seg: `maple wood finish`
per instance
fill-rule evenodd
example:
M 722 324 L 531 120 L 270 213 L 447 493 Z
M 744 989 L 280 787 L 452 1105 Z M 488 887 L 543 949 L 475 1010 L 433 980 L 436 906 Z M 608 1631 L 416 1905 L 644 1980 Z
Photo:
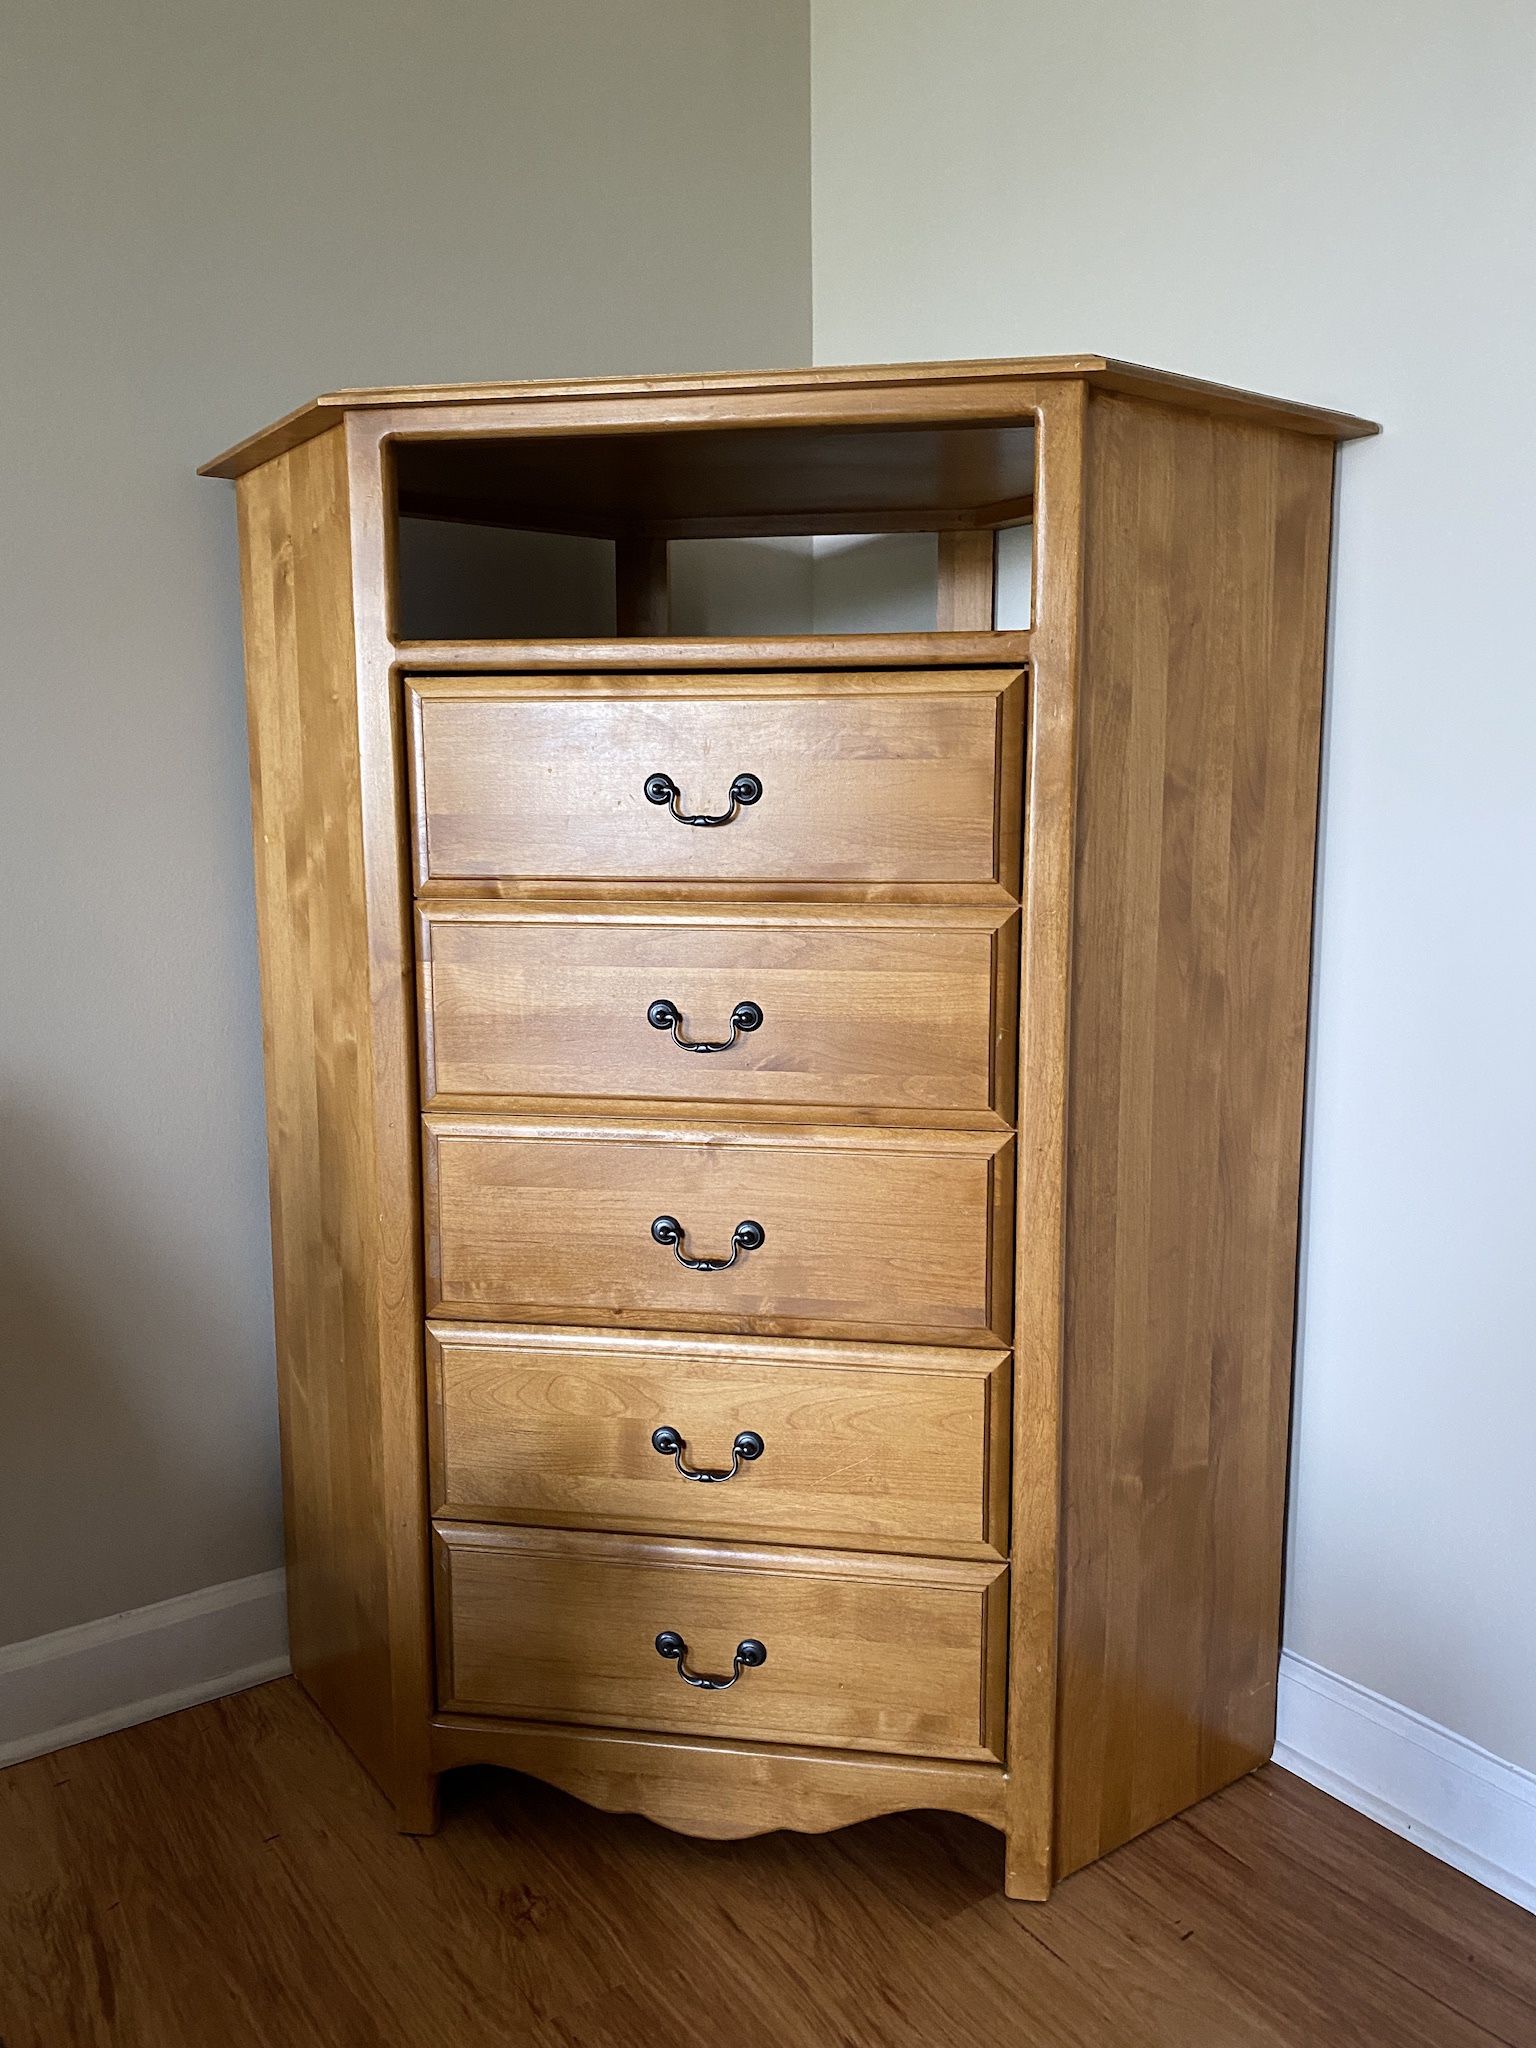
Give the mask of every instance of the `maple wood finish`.
M 347 440 L 339 428 L 279 456 L 243 481 L 239 492 L 257 900 L 261 955 L 290 1634 L 294 1664 L 319 1705 L 407 1816 L 429 1818 L 430 1608 L 425 1530 L 408 1535 L 424 1449 L 417 1379 L 422 1301 L 404 874 L 398 854 L 369 829 L 379 808 L 389 812 L 388 705 L 361 705 L 342 686 L 356 659 L 351 583 L 362 571 L 350 527 Z
M 918 1120 L 938 1113 L 1007 1123 L 1012 1115 L 1018 919 L 1013 910 L 826 905 L 620 910 L 454 904 L 422 909 L 418 943 L 424 1107 L 478 1106 L 486 1098 L 720 1103 L 742 1108 L 897 1112 Z M 732 1039 L 732 1015 L 746 1001 L 762 1014 L 723 1054 L 692 1054 L 677 1038 L 716 1044 Z M 656 1001 L 668 1000 L 681 1015 L 675 1032 L 647 1021 Z
M 509 641 L 401 639 L 390 643 L 406 670 L 470 676 L 489 667 L 524 673 L 663 673 L 671 671 L 716 672 L 723 663 L 740 672 L 900 668 L 947 669 L 992 662 L 1015 667 L 1030 659 L 1031 635 L 1026 631 L 988 632 L 954 631 L 929 633 L 881 633 L 805 636 L 754 636 L 737 639 L 656 637 Z
M 618 1336 L 550 1328 L 509 1330 L 434 1323 L 427 1334 L 432 1383 L 432 1509 L 442 1518 L 825 1543 L 935 1554 L 1007 1557 L 1008 1354 L 898 1347 Z M 693 1481 L 651 1441 L 659 1428 L 678 1433 L 686 1467 L 728 1472 L 738 1435 L 754 1432 L 762 1448 L 723 1483 Z
M 666 540 L 754 534 L 806 534 L 879 530 L 987 530 L 1028 516 L 1034 476 L 1033 425 L 1009 421 L 871 432 L 865 428 L 791 428 L 765 443 L 758 433 L 720 428 L 702 436 L 690 430 L 605 436 L 557 435 L 465 440 L 402 439 L 395 456 L 401 509 L 415 516 L 452 518 L 614 539 L 618 543 L 621 591 L 632 575 L 651 591 L 664 587 Z
M 1008 1892 L 1025 1898 L 1260 1763 L 1272 1741 L 1319 721 L 1335 442 L 1370 429 L 1350 417 L 1089 358 L 331 395 L 219 459 L 241 495 L 295 1671 L 417 1831 L 432 1827 L 441 1772 L 496 1762 L 702 1836 L 823 1828 L 912 1805 L 946 1806 L 1004 1830 Z M 683 534 L 917 531 L 939 534 L 938 632 L 689 642 L 670 637 L 666 543 Z M 603 536 L 614 545 L 619 636 L 603 642 L 400 639 L 391 568 L 399 513 Z M 1032 628 L 994 633 L 996 531 L 1033 521 Z
M 1016 781 L 1022 696 L 1018 677 L 961 671 L 840 676 L 571 677 L 561 689 L 515 678 L 414 679 L 413 743 L 419 885 L 550 880 L 577 885 L 614 881 L 773 884 L 904 883 L 1017 889 L 1016 825 L 1000 798 Z M 689 829 L 674 814 L 726 816 L 740 775 L 756 777 L 762 793 L 742 804 L 729 829 Z M 659 772 L 677 788 L 674 805 L 647 800 L 646 783 Z
M 1057 1863 L 1071 1870 L 1267 1759 L 1273 1746 L 1274 1626 L 1279 1609 L 1294 1314 L 1300 1159 L 1332 472 L 1325 442 L 1145 408 L 1116 397 L 1089 410 L 1084 645 L 1071 1013 L 1065 1495 L 1074 1504 L 1064 1561 Z
M 1005 1776 L 997 1763 L 887 1755 L 868 1750 L 807 1747 L 783 1739 L 766 1744 L 716 1735 L 695 1736 L 548 1724 L 505 1717 L 444 1715 L 434 1723 L 434 1756 L 441 1770 L 486 1763 L 532 1774 L 609 1813 L 638 1813 L 680 1832 L 714 1840 L 741 1840 L 779 1829 L 818 1833 L 893 1812 L 929 1808 L 967 1815 L 1001 1830 L 1005 1825 Z
M 492 1709 L 538 1721 L 775 1741 L 781 1739 L 915 1755 L 990 1760 L 1000 1750 L 1005 1568 L 995 1563 L 645 1541 L 630 1537 L 438 1524 L 439 1581 L 449 1621 L 441 1637 L 440 1696 L 446 1714 Z M 655 1640 L 669 1630 L 683 1636 L 694 1675 L 730 1679 L 738 1643 L 761 1640 L 769 1654 L 721 1691 L 690 1685 Z
M 946 532 L 938 536 L 937 627 L 939 631 L 991 630 L 994 622 L 996 597 L 996 530 L 988 529 L 977 532 Z
M 1041 358 L 850 366 L 766 372 L 348 389 L 325 394 L 203 464 L 199 475 L 237 479 L 268 460 L 348 419 L 375 412 L 398 413 L 401 436 L 430 440 L 460 411 L 516 404 L 525 409 L 521 427 L 534 435 L 605 427 L 616 434 L 665 425 L 726 429 L 743 421 L 772 426 L 857 424 L 866 431 L 888 419 L 919 426 L 955 418 L 1028 420 L 1035 387 L 1060 383 L 1098 391 L 1119 391 L 1213 416 L 1253 419 L 1335 441 L 1373 434 L 1375 424 L 1349 414 L 1282 400 L 1092 354 Z M 497 438 L 517 426 L 492 409 L 477 420 L 478 437 Z M 739 484 L 750 489 L 755 472 L 775 459 L 776 445 L 755 448 Z M 801 449 L 801 504 L 812 498 L 818 459 Z M 915 502 L 908 478 L 897 470 L 892 494 L 899 510 Z M 700 459 L 708 463 L 708 441 L 699 439 Z M 862 510 L 875 516 L 882 508 L 870 503 Z M 839 509 L 835 497 L 822 510 Z
M 806 1336 L 869 1336 L 984 1343 L 1008 1340 L 1013 1142 L 993 1134 L 681 1125 L 568 1124 L 483 1118 L 452 1121 L 433 1115 L 425 1123 L 428 1309 L 430 1313 L 582 1323 L 594 1312 L 620 1325 L 740 1330 Z M 741 1252 L 728 1270 L 692 1271 L 651 1229 L 657 1217 L 673 1217 L 684 1229 L 683 1253 L 696 1259 L 727 1260 L 738 1224 L 759 1223 L 765 1241 Z

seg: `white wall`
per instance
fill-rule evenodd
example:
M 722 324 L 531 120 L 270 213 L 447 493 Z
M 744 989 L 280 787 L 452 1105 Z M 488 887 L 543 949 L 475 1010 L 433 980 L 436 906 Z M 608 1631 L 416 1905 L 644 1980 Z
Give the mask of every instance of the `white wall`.
M 197 462 L 320 390 L 340 385 L 775 364 L 810 353 L 806 0 L 262 0 L 10 0 L 0 83 L 2 679 L 0 920 L 0 1645 L 263 1570 L 280 1561 L 265 1165 L 232 491 L 193 476 Z
M 1525 0 L 1306 0 L 1279 9 L 1242 0 L 813 0 L 814 268 L 817 361 L 1099 351 L 1373 415 L 1387 432 L 1343 453 L 1315 990 L 1304 1292 L 1287 1631 L 1293 1649 L 1527 1767 L 1536 1767 L 1536 653 L 1536 446 L 1530 382 L 1536 347 L 1536 13 Z

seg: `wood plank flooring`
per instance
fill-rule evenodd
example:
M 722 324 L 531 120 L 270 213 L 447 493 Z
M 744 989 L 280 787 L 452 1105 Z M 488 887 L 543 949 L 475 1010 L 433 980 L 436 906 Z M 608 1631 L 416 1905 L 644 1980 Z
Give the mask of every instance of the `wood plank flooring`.
M 691 1842 L 633 1818 L 603 1816 L 529 1780 L 485 1771 L 448 1780 L 443 1832 L 429 1841 L 396 1836 L 386 1805 L 290 1680 L 0 1772 L 0 2048 L 639 2048 L 697 2040 L 731 2048 L 1447 2048 L 1536 2048 L 1536 1920 L 1272 1767 L 1070 1880 L 1044 1908 L 1001 1898 L 1002 1840 L 980 1824 L 934 1815 L 898 1816 L 825 1837 L 772 1836 L 734 1845 Z

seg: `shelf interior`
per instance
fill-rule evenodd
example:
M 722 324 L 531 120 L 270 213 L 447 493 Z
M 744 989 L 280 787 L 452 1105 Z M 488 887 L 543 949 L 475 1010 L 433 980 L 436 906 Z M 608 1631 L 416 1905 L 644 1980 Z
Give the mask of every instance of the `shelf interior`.
M 1030 516 L 1034 479 L 1034 427 L 1014 421 L 921 426 L 698 429 L 605 434 L 397 439 L 392 446 L 401 515 L 619 540 L 981 529 L 1017 523 Z
M 1028 624 L 1035 448 L 1034 426 L 1015 419 L 908 426 L 708 427 L 642 432 L 398 436 L 389 443 L 396 539 L 392 621 L 397 638 L 428 641 L 803 636 L 820 631 L 901 633 Z

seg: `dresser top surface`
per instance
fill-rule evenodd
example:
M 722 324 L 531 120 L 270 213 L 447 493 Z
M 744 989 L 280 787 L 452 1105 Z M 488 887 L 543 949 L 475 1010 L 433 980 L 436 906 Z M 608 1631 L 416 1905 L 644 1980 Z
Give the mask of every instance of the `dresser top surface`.
M 1075 381 L 1099 390 L 1155 400 L 1221 417 L 1254 420 L 1332 439 L 1353 439 L 1379 431 L 1373 423 L 1355 416 L 1095 355 L 1032 357 L 570 380 L 342 389 L 326 393 L 226 450 L 199 470 L 199 474 L 233 479 L 359 412 L 420 410 L 420 430 L 428 429 L 433 409 L 462 418 L 464 409 L 486 408 L 497 427 L 525 425 L 535 433 L 566 428 L 579 413 L 588 432 L 679 425 L 698 429 L 891 421 L 894 405 L 912 422 L 949 420 L 967 411 L 976 418 L 992 403 L 998 416 L 1009 411 L 1010 387 Z

